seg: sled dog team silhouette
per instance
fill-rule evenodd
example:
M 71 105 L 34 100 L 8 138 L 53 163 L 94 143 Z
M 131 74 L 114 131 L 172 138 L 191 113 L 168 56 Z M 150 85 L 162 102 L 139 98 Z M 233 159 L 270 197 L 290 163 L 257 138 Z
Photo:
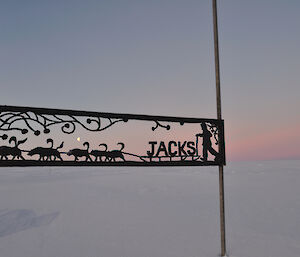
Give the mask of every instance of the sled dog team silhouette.
M 122 143 L 118 143 L 118 145 L 122 145 L 121 146 L 120 150 L 116 150 L 108 151 L 107 149 L 107 145 L 105 144 L 101 144 L 98 146 L 103 146 L 106 148 L 103 150 L 93 150 L 89 153 L 89 144 L 90 143 L 86 142 L 82 144 L 87 148 L 85 149 L 80 149 L 78 148 L 72 149 L 68 152 L 67 153 L 68 156 L 74 156 L 76 162 L 77 161 L 79 157 L 86 157 L 85 161 L 89 161 L 87 160 L 93 161 L 90 156 L 91 155 L 95 157 L 94 161 L 98 161 L 99 160 L 100 162 L 105 161 L 111 162 L 112 161 L 116 161 L 117 157 L 125 161 L 124 155 L 121 151 L 124 149 L 125 145 Z M 102 157 L 106 157 L 103 160 Z
M 74 161 L 79 161 L 79 157 L 85 157 L 85 161 L 105 161 L 107 162 L 116 161 L 118 158 L 124 161 L 126 161 L 122 152 L 125 146 L 124 143 L 117 143 L 122 147 L 118 150 L 113 150 L 109 151 L 106 144 L 101 144 L 98 146 L 103 146 L 106 148 L 103 150 L 93 150 L 89 153 L 89 143 L 84 141 L 83 145 L 87 148 L 85 149 L 74 148 L 65 153 L 69 156 L 74 156 Z M 37 156 L 39 161 L 53 161 L 58 160 L 63 161 L 61 154 L 64 153 L 57 150 L 63 148 L 64 142 L 61 143 L 58 147 L 54 148 L 53 145 L 53 139 L 49 138 L 46 142 L 51 144 L 50 147 L 37 147 L 29 151 L 27 151 L 29 156 Z M 14 146 L 0 146 L 0 160 L 9 160 L 8 157 L 12 157 L 11 160 L 18 159 L 25 160 L 21 153 L 26 151 L 19 149 L 19 146 L 27 141 L 27 138 L 23 140 L 17 141 L 17 137 L 13 136 L 9 139 L 9 144 L 14 143 Z M 7 139 L 7 135 L 2 135 L 4 136 L 0 136 L 3 140 Z M 96 158 L 92 160 L 91 156 L 93 156 Z

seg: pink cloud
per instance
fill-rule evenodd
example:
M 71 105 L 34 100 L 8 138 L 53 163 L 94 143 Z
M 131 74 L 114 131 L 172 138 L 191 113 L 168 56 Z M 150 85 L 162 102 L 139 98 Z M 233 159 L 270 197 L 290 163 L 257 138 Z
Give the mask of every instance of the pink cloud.
M 227 151 L 227 156 L 229 160 L 256 160 L 279 159 L 289 159 L 300 158 L 300 139 L 299 134 L 300 128 L 300 124 L 299 124 L 282 127 L 268 132 L 261 133 L 257 130 L 256 134 L 249 137 L 248 138 L 246 134 L 244 137 L 246 139 L 241 139 L 233 141 L 228 140 Z

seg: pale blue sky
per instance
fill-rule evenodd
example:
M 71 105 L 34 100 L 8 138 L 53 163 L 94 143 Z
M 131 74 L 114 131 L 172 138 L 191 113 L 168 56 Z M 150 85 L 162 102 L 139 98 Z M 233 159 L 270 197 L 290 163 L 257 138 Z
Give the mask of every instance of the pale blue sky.
M 106 112 L 135 113 L 216 118 L 211 0 L 150 0 L 46 1 L 1 1 L 0 6 L 0 100 L 1 104 L 90 110 Z M 300 143 L 299 134 L 282 137 L 280 133 L 290 127 L 300 127 L 299 109 L 300 33 L 300 2 L 295 0 L 256 0 L 248 1 L 228 0 L 219 2 L 219 14 L 221 78 L 223 113 L 226 126 L 226 140 L 229 152 L 229 158 L 236 159 L 258 158 L 255 151 L 259 144 L 251 150 L 247 144 L 247 140 L 252 142 L 264 136 L 260 143 L 271 134 L 276 135 L 283 144 L 287 142 Z M 300 150 L 294 145 L 286 144 L 284 152 L 288 151 L 291 158 L 300 157 Z M 270 142 L 266 141 L 268 154 L 274 148 Z M 280 151 L 265 158 L 280 158 Z

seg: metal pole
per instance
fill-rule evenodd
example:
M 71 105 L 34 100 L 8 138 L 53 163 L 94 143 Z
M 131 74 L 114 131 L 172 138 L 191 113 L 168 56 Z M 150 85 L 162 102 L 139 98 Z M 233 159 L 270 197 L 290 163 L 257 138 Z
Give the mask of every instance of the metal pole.
M 216 87 L 216 91 L 217 113 L 217 118 L 221 120 L 222 118 L 221 107 L 221 103 L 220 80 L 219 57 L 218 31 L 217 8 L 217 0 L 212 0 L 213 10 L 213 14 L 214 36 L 214 45 L 215 65 L 215 69 Z M 220 209 L 220 221 L 221 243 L 221 256 L 225 256 L 226 254 L 226 250 L 225 227 L 225 216 L 224 193 L 224 182 L 223 169 L 223 165 L 219 165 L 219 187 Z M 222 146 L 223 145 L 219 144 L 219 153 L 220 151 Z

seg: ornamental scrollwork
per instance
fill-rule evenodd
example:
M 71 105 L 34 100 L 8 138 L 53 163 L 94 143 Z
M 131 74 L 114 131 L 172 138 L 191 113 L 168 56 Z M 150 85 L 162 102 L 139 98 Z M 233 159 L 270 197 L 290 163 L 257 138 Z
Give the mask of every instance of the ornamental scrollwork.
M 126 122 L 126 119 L 117 119 L 94 117 L 89 117 L 85 119 L 85 123 L 78 118 L 73 115 L 51 115 L 37 114 L 33 112 L 5 112 L 0 114 L 0 131 L 19 131 L 23 134 L 27 134 L 30 130 L 37 136 L 41 135 L 41 131 L 45 134 L 50 134 L 50 128 L 56 125 L 60 126 L 61 132 L 68 134 L 72 134 L 76 130 L 76 126 L 80 126 L 88 131 L 95 132 L 99 132 L 104 130 L 112 126 L 117 123 L 122 122 Z M 19 127 L 22 122 L 25 127 L 21 128 Z M 106 125 L 104 122 L 105 119 Z

